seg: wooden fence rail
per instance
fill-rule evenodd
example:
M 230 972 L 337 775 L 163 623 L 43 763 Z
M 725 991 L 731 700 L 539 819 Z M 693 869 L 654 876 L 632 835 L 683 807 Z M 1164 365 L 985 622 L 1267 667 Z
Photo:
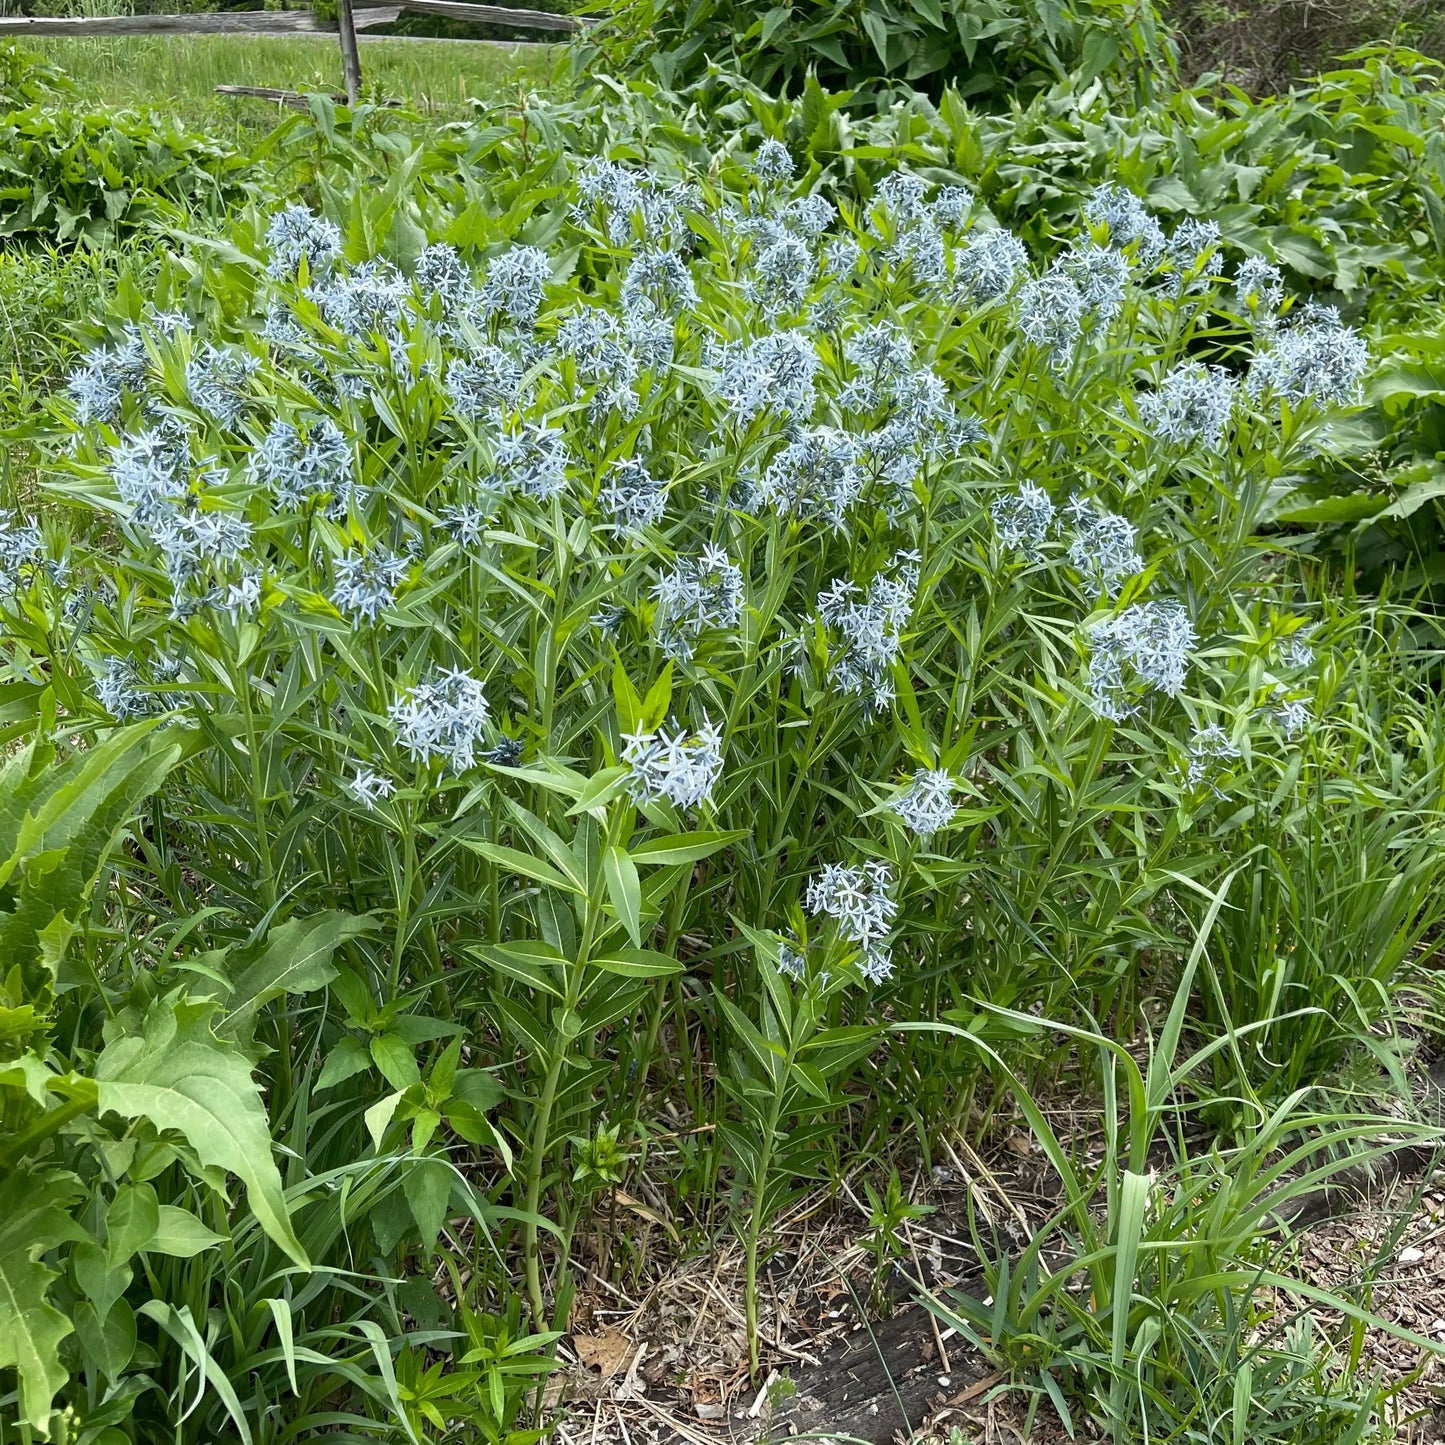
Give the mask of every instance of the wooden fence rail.
M 186 15 L 151 15 L 84 17 L 0 17 L 0 35 L 59 35 L 95 37 L 163 34 L 318 33 L 331 28 L 322 26 L 311 11 L 258 11 L 254 12 L 221 12 Z
M 475 22 L 508 25 L 530 29 L 568 31 L 580 29 L 597 23 L 594 18 L 525 9 L 520 9 L 484 4 L 472 4 L 462 0 L 402 0 L 402 8 L 416 13 Z M 388 3 L 388 0 L 352 0 L 353 8 L 361 10 Z
M 454 0 L 339 0 L 336 26 L 320 24 L 312 11 L 217 12 L 196 14 L 87 17 L 0 17 L 0 37 L 62 35 L 94 37 L 171 34 L 179 35 L 337 33 L 340 41 L 348 101 L 355 105 L 361 90 L 361 68 L 356 32 L 358 28 L 393 23 L 403 11 L 465 21 L 569 33 L 598 23 L 594 18 Z M 216 88 L 222 94 L 251 94 L 264 89 L 266 97 L 305 104 L 299 94 L 253 87 L 224 86 Z
M 311 10 L 299 11 L 240 11 L 191 14 L 78 17 L 0 17 L 0 35 L 117 37 L 133 35 L 336 33 L 337 26 L 318 22 Z M 352 0 L 357 28 L 393 22 L 400 10 L 479 23 L 499 24 L 538 30 L 574 31 L 596 23 L 594 18 L 449 0 Z

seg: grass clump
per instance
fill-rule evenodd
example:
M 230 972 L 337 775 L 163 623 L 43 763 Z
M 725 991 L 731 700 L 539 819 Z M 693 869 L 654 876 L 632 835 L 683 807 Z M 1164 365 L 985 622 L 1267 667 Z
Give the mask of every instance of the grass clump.
M 339 48 L 334 34 L 284 36 L 193 36 L 180 43 L 172 36 L 109 38 L 36 37 L 34 49 L 66 75 L 93 103 L 121 107 L 156 107 L 178 117 L 185 124 L 240 145 L 261 138 L 279 119 L 275 104 L 214 94 L 216 85 L 243 85 L 305 91 L 340 92 L 343 88 Z M 494 101 L 550 83 L 555 47 L 522 41 L 511 45 L 454 44 L 371 37 L 362 32 L 362 60 L 367 95 L 398 99 L 431 119 L 465 117 L 474 100 Z

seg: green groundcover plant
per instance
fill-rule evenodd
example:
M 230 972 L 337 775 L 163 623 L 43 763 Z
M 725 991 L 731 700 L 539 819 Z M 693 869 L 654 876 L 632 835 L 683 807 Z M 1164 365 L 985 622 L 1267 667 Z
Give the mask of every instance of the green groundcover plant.
M 226 145 L 189 130 L 158 112 L 89 108 L 81 105 L 65 75 L 33 53 L 7 42 L 0 45 L 0 239 L 10 243 L 106 246 L 159 221 L 177 222 L 196 210 L 218 212 L 241 199 L 243 181 L 252 173 L 248 161 Z
M 247 161 L 230 149 L 152 113 L 77 110 L 46 101 L 0 116 L 0 236 L 24 240 L 103 243 L 159 218 L 180 220 L 193 205 L 219 207 L 240 197 Z
M 316 204 L 240 212 L 224 239 L 194 243 L 72 371 L 38 500 L 14 496 L 0 535 L 6 663 L 20 730 L 64 738 L 83 770 L 129 746 L 148 761 L 105 825 L 122 846 L 85 855 L 86 929 L 37 924 L 36 963 L 5 981 L 19 1024 L 0 1083 L 17 1137 L 0 1188 L 50 1204 L 43 1236 L 0 1237 L 0 1266 L 26 1281 L 26 1317 L 44 1321 L 4 1403 L 31 1429 L 93 1442 L 300 1438 L 321 1428 L 413 1441 L 463 1419 L 485 1439 L 526 1439 L 518 1416 L 568 1315 L 571 1240 L 660 1132 L 687 1144 L 657 1154 L 697 1243 L 728 1221 L 746 1242 L 751 1363 L 759 1363 L 756 1273 L 771 1221 L 797 1191 L 836 1181 L 865 1141 L 905 1137 L 923 1151 L 1020 1077 L 1043 1080 L 1072 1046 L 1023 1019 L 1132 1020 L 1140 1000 L 1174 991 L 1199 922 L 1242 857 L 1336 898 L 1360 862 L 1318 845 L 1339 816 L 1398 817 L 1433 844 L 1441 805 L 1433 702 L 1402 669 L 1378 686 L 1369 663 L 1391 614 L 1313 592 L 1260 528 L 1361 400 L 1369 349 L 1331 307 L 1289 298 L 1278 270 L 1195 219 L 1167 225 L 1117 180 L 1095 186 L 1066 245 L 1042 259 L 965 187 L 890 170 L 862 203 L 828 200 L 776 139 L 687 177 L 597 158 L 568 175 L 550 158 L 447 211 L 423 150 L 388 142 L 384 186 L 321 177 Z M 1257 959 L 1243 940 L 1180 1025 L 1244 1039 L 1190 1079 L 1221 1111 L 1240 1095 L 1285 1108 L 1372 1033 L 1385 1060 L 1405 964 L 1439 916 L 1438 848 L 1418 846 L 1368 908 L 1335 907 L 1329 988 L 1291 930 L 1313 928 L 1301 889 L 1261 901 L 1278 946 Z M 224 1075 L 243 1149 L 161 1106 L 171 1074 L 189 1064 Z M 60 847 L 23 826 L 27 885 Z

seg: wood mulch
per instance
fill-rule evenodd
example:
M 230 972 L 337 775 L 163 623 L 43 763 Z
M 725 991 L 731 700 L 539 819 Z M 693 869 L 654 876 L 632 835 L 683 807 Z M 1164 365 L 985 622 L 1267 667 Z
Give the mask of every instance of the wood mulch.
M 981 1280 L 968 1220 L 1022 1244 L 1056 1208 L 1055 1180 L 1026 1133 L 1004 1133 L 986 1159 L 956 1140 L 949 1165 L 908 1180 L 910 1200 L 931 1205 L 935 1213 L 906 1225 L 908 1251 L 875 1289 L 876 1265 L 867 1243 L 869 1210 L 847 1185 L 839 1201 L 801 1206 L 779 1228 L 760 1292 L 765 1384 L 750 1382 L 742 1314 L 742 1248 L 660 1266 L 645 1288 L 628 1293 L 603 1279 L 581 1252 L 571 1333 L 561 1347 L 569 1367 L 554 1383 L 552 1399 L 563 1406 L 559 1445 L 736 1445 L 793 1435 L 884 1445 L 1061 1445 L 1070 1438 L 1050 1408 L 1008 1381 L 912 1297 L 909 1279 L 922 1279 L 930 1289 L 968 1288 Z M 1422 1160 L 1407 1153 L 1400 1163 L 1317 1200 L 1293 1241 L 1293 1270 L 1314 1285 L 1338 1290 L 1375 1274 L 1371 1292 L 1355 1297 L 1378 1314 L 1445 1345 L 1445 1167 L 1429 1177 Z M 1379 1330 L 1365 1330 L 1357 1367 L 1347 1357 L 1349 1331 L 1337 1313 L 1309 1310 L 1321 1335 L 1342 1342 L 1338 1368 L 1374 1371 L 1392 1388 L 1388 1419 L 1402 1445 L 1445 1445 L 1445 1364 Z M 656 1208 L 635 1202 L 642 1226 L 659 1222 Z M 1284 1300 L 1280 1311 L 1294 1315 L 1303 1302 Z M 1085 1421 L 1076 1423 L 1080 1439 L 1096 1438 Z

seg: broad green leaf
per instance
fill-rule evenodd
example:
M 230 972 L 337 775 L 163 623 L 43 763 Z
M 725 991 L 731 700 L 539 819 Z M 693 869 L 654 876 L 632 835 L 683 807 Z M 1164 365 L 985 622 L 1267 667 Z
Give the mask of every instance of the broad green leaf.
M 172 742 L 163 744 L 154 736 L 154 721 L 115 731 L 93 748 L 56 764 L 32 746 L 16 758 L 4 772 L 4 804 L 0 816 L 0 882 L 8 882 L 22 861 L 32 861 L 48 853 L 59 855 L 82 835 L 101 810 L 119 798 L 127 812 L 180 756 L 180 747 Z M 108 835 L 113 838 L 120 825 L 116 823 Z
M 428 1075 L 427 1084 L 428 1095 L 431 1099 L 448 1097 L 451 1093 L 458 1069 L 462 1044 L 461 1037 L 456 1037 L 447 1047 L 433 1065 Z
M 438 1109 L 419 1106 L 411 1116 L 411 1145 L 413 1152 L 419 1153 L 425 1151 L 442 1121 L 442 1115 Z
M 1289 499 L 1286 504 L 1272 514 L 1272 519 L 1278 522 L 1303 525 L 1353 522 L 1377 516 L 1389 506 L 1389 498 L 1384 495 L 1358 493 L 1312 500 Z
M 609 897 L 618 918 L 624 926 L 635 948 L 641 947 L 641 885 L 635 864 L 625 851 L 610 845 L 603 853 L 603 871 Z
M 42 1436 L 47 1436 L 52 1399 L 69 1377 L 59 1358 L 59 1345 L 71 1331 L 71 1321 L 46 1298 L 56 1273 L 36 1258 L 63 1241 L 86 1237 L 66 1212 L 80 1192 L 79 1182 L 73 1175 L 16 1172 L 0 1183 L 0 1368 L 14 1368 L 18 1374 L 21 1419 Z
M 469 1143 L 478 1144 L 493 1142 L 496 1137 L 495 1130 L 483 1114 L 464 1100 L 453 1098 L 445 1102 L 442 1115 L 455 1134 Z
M 117 1380 L 134 1355 L 137 1338 L 135 1311 L 123 1300 L 117 1300 L 103 1318 L 89 1301 L 81 1301 L 74 1311 L 74 1328 L 84 1351 L 110 1381 Z
M 314 1086 L 318 1091 L 330 1088 L 370 1068 L 372 1063 L 370 1055 L 365 1045 L 353 1035 L 348 1034 L 341 1038 L 328 1055 Z
M 776 6 L 765 13 L 762 23 L 762 29 L 759 38 L 760 43 L 766 47 L 780 27 L 788 21 L 791 15 L 791 9 L 786 6 Z
M 187 1210 L 172 1205 L 160 1205 L 158 1213 L 158 1223 L 151 1238 L 144 1248 L 152 1252 L 180 1258 L 188 1258 L 224 1242 L 225 1237 L 212 1231 Z
M 159 1207 L 155 1190 L 149 1183 L 120 1187 L 106 1214 L 106 1250 L 112 1264 L 121 1264 L 137 1252 L 148 1247 L 159 1224 Z
M 452 1097 L 464 1101 L 481 1112 L 488 1112 L 499 1104 L 505 1096 L 503 1086 L 494 1074 L 488 1070 L 473 1068 L 459 1069 L 452 1084 Z
M 132 1271 L 125 1259 L 112 1263 L 103 1248 L 92 1240 L 87 1239 L 76 1247 L 72 1255 L 72 1266 L 76 1280 L 82 1291 L 95 1307 L 97 1317 L 104 1319 L 115 1300 L 119 1299 L 131 1282 Z
M 442 1160 L 435 1158 L 423 1158 L 409 1163 L 403 1176 L 403 1190 L 419 1232 L 425 1252 L 429 1254 L 435 1249 L 437 1239 L 446 1217 L 453 1176 L 451 1167 Z
M 364 1121 L 377 1149 L 381 1148 L 382 1141 L 402 1098 L 402 1092 L 395 1092 L 385 1096 L 367 1109 L 364 1114 Z
M 1434 474 L 1423 480 L 1413 480 L 1408 482 L 1392 504 L 1383 511 L 1380 515 L 1401 519 L 1409 517 L 1426 504 L 1445 495 L 1445 466 L 1436 465 L 1431 470 Z
M 123 1035 L 107 1045 L 97 1061 L 95 1071 L 101 1114 L 113 1112 L 131 1119 L 146 1117 L 157 1129 L 181 1132 L 202 1163 L 236 1174 L 245 1183 L 249 1205 L 265 1232 L 299 1265 L 309 1263 L 290 1221 L 279 1172 L 271 1154 L 271 1130 L 260 1092 L 245 1059 L 233 1047 L 221 1043 L 210 1029 L 214 1004 L 188 1004 L 173 994 L 152 1004 L 141 1035 Z
M 419 1014 L 403 1014 L 393 1019 L 389 1031 L 413 1047 L 442 1038 L 448 1038 L 465 1032 L 463 1025 Z
M 863 8 L 860 17 L 863 27 L 872 42 L 880 64 L 885 73 L 889 67 L 889 32 L 887 24 L 881 14 L 870 8 Z
M 370 1043 L 370 1054 L 385 1079 L 398 1091 L 403 1091 L 419 1081 L 420 1073 L 411 1046 L 393 1032 L 373 1037 Z

